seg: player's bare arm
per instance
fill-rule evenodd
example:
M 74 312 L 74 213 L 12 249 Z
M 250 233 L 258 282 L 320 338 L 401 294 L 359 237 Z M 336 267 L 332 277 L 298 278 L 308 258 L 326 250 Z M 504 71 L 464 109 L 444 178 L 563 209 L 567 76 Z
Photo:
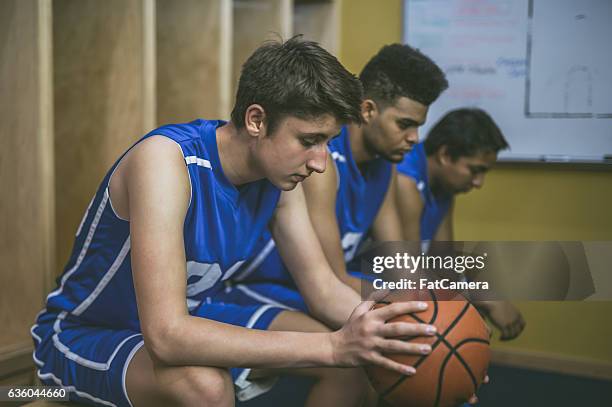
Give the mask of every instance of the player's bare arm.
M 424 207 L 424 203 L 421 197 L 418 189 L 415 180 L 406 176 L 398 176 L 397 184 L 398 186 L 398 204 L 403 233 L 403 240 L 410 241 L 420 241 L 420 219 Z
M 321 244 L 325 256 L 337 277 L 345 284 L 349 286 L 359 293 L 361 288 L 361 280 L 351 276 L 347 273 L 346 266 L 336 214 L 336 201 L 338 176 L 332 157 L 328 154 L 326 171 L 322 173 L 315 173 L 303 182 L 303 187 L 309 215 L 315 232 Z
M 352 311 L 360 302 L 360 296 L 340 280 L 332 270 L 324 254 L 321 243 L 312 225 L 302 186 L 298 185 L 294 190 L 283 192 L 273 219 L 270 225 L 270 229 L 278 248 L 280 254 L 291 273 L 312 315 L 331 327 L 340 327 L 347 321 Z M 339 249 L 342 257 L 338 234 L 336 230 L 336 241 L 330 239 L 331 244 L 335 244 Z M 335 214 L 331 220 L 336 228 Z
M 401 336 L 400 331 L 412 331 L 414 335 L 433 335 L 433 327 L 424 324 L 398 323 L 385 324 L 391 313 L 398 315 L 406 309 L 422 309 L 422 305 L 417 302 L 408 302 L 398 303 L 376 310 L 370 310 L 374 304 L 371 300 L 360 303 L 360 298 L 353 290 L 338 279 L 328 265 L 309 218 L 304 195 L 302 188 L 299 184 L 294 190 L 283 192 L 270 228 L 279 250 L 308 305 L 318 314 L 314 315 L 332 326 L 342 326 L 341 329 L 331 334 L 334 349 L 338 350 L 338 356 L 333 359 L 351 360 L 351 366 L 372 363 L 384 365 L 393 370 L 413 372 L 411 367 L 406 368 L 383 356 L 382 353 L 394 353 L 401 352 L 417 354 L 428 353 L 421 346 L 392 338 Z M 389 312 L 378 314 L 379 310 L 390 308 Z
M 398 190 L 398 176 L 396 166 L 393 164 L 389 188 L 388 189 L 383 202 L 375 219 L 371 230 L 373 238 L 378 241 L 400 241 L 404 239 L 397 195 Z
M 370 313 L 367 303 L 356 310 L 351 321 L 335 333 L 310 333 L 252 330 L 221 323 L 189 315 L 185 304 L 186 275 L 182 225 L 189 202 L 190 188 L 183 158 L 175 143 L 162 137 L 153 137 L 138 145 L 123 162 L 130 224 L 133 272 L 141 326 L 147 349 L 156 362 L 168 365 L 205 366 L 245 366 L 267 368 L 326 366 L 353 366 L 369 363 L 376 363 L 398 371 L 407 372 L 410 368 L 385 358 L 378 352 L 393 350 L 414 353 L 420 352 L 419 346 L 382 338 L 382 335 L 427 335 L 426 325 L 412 324 L 385 324 L 386 316 L 379 313 Z M 394 308 L 396 314 L 418 311 L 418 303 L 403 303 Z M 119 193 L 115 200 L 126 202 Z M 357 295 L 342 284 L 351 295 Z M 321 252 L 318 257 L 325 262 Z
M 338 362 L 331 346 L 329 335 L 324 333 L 272 332 L 247 329 L 188 315 L 185 298 L 186 286 L 186 265 L 183 238 L 183 225 L 190 198 L 190 185 L 183 157 L 175 143 L 165 137 L 157 136 L 144 141 L 134 148 L 122 164 L 125 168 L 125 188 L 130 226 L 133 273 L 141 325 L 146 347 L 154 360 L 169 365 L 217 366 L 292 367 L 328 366 Z M 121 196 L 116 196 L 114 201 L 122 201 Z

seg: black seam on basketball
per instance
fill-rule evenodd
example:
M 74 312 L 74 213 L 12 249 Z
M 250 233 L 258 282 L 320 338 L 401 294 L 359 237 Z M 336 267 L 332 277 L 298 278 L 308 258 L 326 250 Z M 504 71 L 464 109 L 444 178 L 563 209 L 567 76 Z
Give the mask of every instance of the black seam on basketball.
M 436 320 L 438 315 L 438 302 L 434 291 L 430 289 L 429 291 L 434 305 L 434 310 L 433 312 L 431 321 L 428 323 L 431 324 L 435 323 Z
M 453 347 L 444 340 L 445 336 L 450 332 L 467 311 L 471 305 L 467 302 L 466 303 L 462 310 L 445 331 L 441 334 L 437 333 L 435 334 L 437 338 L 435 342 L 431 346 L 431 354 L 441 342 L 446 342 L 445 344 L 451 349 Z M 396 382 L 387 389 L 385 391 L 381 392 L 381 396 L 385 397 L 401 384 L 401 383 L 411 376 L 401 375 Z M 425 359 L 429 355 L 422 355 L 413 366 L 416 369 Z M 417 317 L 412 316 L 416 319 L 422 321 Z
M 473 338 L 467 338 L 459 342 L 454 348 L 457 349 L 462 345 L 466 343 L 477 342 L 485 344 L 490 345 L 490 342 L 488 340 L 480 338 L 476 338 L 472 337 Z
M 451 352 L 447 354 L 440 368 L 438 375 L 438 385 L 436 391 L 436 398 L 434 402 L 434 406 L 432 407 L 438 407 L 440 401 L 443 383 L 444 377 L 444 371 L 453 353 Z
M 477 388 L 477 380 L 475 376 L 465 361 L 462 357 L 457 351 L 458 350 L 454 347 L 450 346 L 447 341 L 444 341 L 447 346 L 449 350 L 449 355 L 455 355 L 456 357 L 466 370 L 468 373 L 472 382 L 474 390 L 473 389 L 474 394 Z
M 481 343 L 489 345 L 489 341 L 483 339 L 477 338 L 466 338 L 457 344 L 451 351 L 457 358 L 469 374 L 473 384 L 474 388 L 474 394 L 477 389 L 477 380 L 473 372 L 470 367 L 458 351 L 461 346 L 468 343 Z
M 445 368 L 448 363 L 453 355 L 457 357 L 468 373 L 472 381 L 474 389 L 472 393 L 475 393 L 477 389 L 476 379 L 473 373 L 469 367 L 458 352 L 458 348 L 467 343 L 476 342 L 482 343 L 489 344 L 489 342 L 483 339 L 477 338 L 467 338 L 458 343 L 456 347 L 450 348 L 451 352 L 446 356 L 441 366 L 438 378 L 438 384 L 435 403 L 434 402 L 434 407 L 438 407 L 440 402 L 442 386 L 443 385 L 444 373 Z
M 466 304 L 458 315 L 444 332 L 442 335 L 444 338 L 449 333 L 460 320 L 470 307 L 470 304 L 466 302 Z

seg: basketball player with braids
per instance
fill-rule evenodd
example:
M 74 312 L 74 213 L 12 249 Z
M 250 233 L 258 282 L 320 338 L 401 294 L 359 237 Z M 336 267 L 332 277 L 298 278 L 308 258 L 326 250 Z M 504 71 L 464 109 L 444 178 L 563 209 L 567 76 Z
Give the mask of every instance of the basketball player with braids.
M 366 384 L 363 369 L 328 369 L 375 364 L 410 376 L 415 370 L 383 355 L 390 353 L 426 354 L 430 349 L 393 338 L 434 334 L 430 325 L 413 323 L 384 323 L 395 316 L 424 309 L 418 302 L 399 303 L 377 310 L 341 281 L 331 269 L 309 218 L 301 183 L 313 173 L 319 175 L 329 166 L 327 143 L 340 132 L 343 125 L 379 115 L 375 104 L 363 106 L 360 83 L 337 60 L 315 43 L 294 38 L 284 43 L 270 42 L 257 49 L 243 67 L 231 121 L 199 120 L 190 123 L 164 126 L 150 132 L 119 158 L 104 178 L 77 231 L 73 252 L 63 273 L 31 330 L 35 346 L 33 357 L 44 384 L 66 386 L 72 400 L 95 405 L 134 406 L 233 406 L 235 398 L 248 399 L 269 389 L 273 383 L 267 378 L 279 370 L 301 372 L 307 370 L 318 379 L 308 398 L 307 406 L 362 406 Z M 316 320 L 278 304 L 241 305 L 222 300 L 226 281 L 256 254 L 256 244 L 267 227 L 310 309 L 317 318 L 337 330 L 331 332 Z M 388 109 L 404 133 L 424 120 L 425 106 L 403 98 L 401 104 Z M 396 162 L 410 143 L 407 136 L 394 139 L 398 147 L 385 149 Z M 365 157 L 373 157 L 374 150 L 364 149 Z

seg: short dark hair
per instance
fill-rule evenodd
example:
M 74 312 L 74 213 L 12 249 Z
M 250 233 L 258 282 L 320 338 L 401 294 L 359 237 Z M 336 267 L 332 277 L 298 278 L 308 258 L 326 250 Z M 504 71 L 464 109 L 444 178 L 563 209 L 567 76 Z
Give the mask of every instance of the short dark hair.
M 469 157 L 481 152 L 496 152 L 509 147 L 500 129 L 489 115 L 483 110 L 476 108 L 462 108 L 449 112 L 433 126 L 424 142 L 425 153 L 430 156 L 437 152 L 442 146 L 446 146 L 450 157 L 454 161 L 463 156 Z
M 365 97 L 372 99 L 383 108 L 393 105 L 399 97 L 406 97 L 427 106 L 434 102 L 444 90 L 448 87 L 448 83 L 443 72 L 430 58 L 408 45 L 396 43 L 384 46 L 366 65 L 359 76 L 363 85 Z
M 312 118 L 325 114 L 332 114 L 340 123 L 361 122 L 360 107 L 362 99 L 362 88 L 358 79 L 344 68 L 337 59 L 315 42 L 302 40 L 300 36 L 295 36 L 285 42 L 269 41 L 260 46 L 244 63 L 238 85 L 235 104 L 231 114 L 231 119 L 238 128 L 244 127 L 245 112 L 251 104 L 259 104 L 264 108 L 269 132 L 273 132 L 280 119 L 289 115 L 305 119 Z

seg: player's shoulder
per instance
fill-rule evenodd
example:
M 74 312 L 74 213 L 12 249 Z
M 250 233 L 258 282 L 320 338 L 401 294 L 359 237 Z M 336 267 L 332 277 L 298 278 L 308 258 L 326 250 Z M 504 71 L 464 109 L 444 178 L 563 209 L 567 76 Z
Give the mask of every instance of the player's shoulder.
M 185 159 L 179 145 L 171 139 L 163 135 L 152 135 L 137 143 L 128 153 L 121 163 L 117 171 L 127 184 L 130 190 L 148 193 L 154 190 L 165 190 L 177 192 L 183 190 L 189 190 L 189 177 L 185 167 Z
M 402 203 L 402 207 L 411 212 L 420 216 L 420 214 L 425 205 L 422 193 L 423 185 L 423 181 L 420 181 L 408 176 L 397 176 L 397 191 Z
M 179 163 L 182 164 L 184 160 L 183 152 L 179 144 L 174 140 L 162 134 L 153 134 L 136 144 L 130 151 L 126 158 L 130 162 L 130 167 L 133 165 L 139 165 L 149 167 L 162 169 L 167 166 L 175 165 Z
M 402 162 L 397 165 L 398 174 L 402 176 L 411 178 L 418 182 L 423 180 L 426 178 L 427 164 L 427 160 L 424 149 L 423 144 L 421 143 L 415 146 L 408 154 L 406 154 Z

